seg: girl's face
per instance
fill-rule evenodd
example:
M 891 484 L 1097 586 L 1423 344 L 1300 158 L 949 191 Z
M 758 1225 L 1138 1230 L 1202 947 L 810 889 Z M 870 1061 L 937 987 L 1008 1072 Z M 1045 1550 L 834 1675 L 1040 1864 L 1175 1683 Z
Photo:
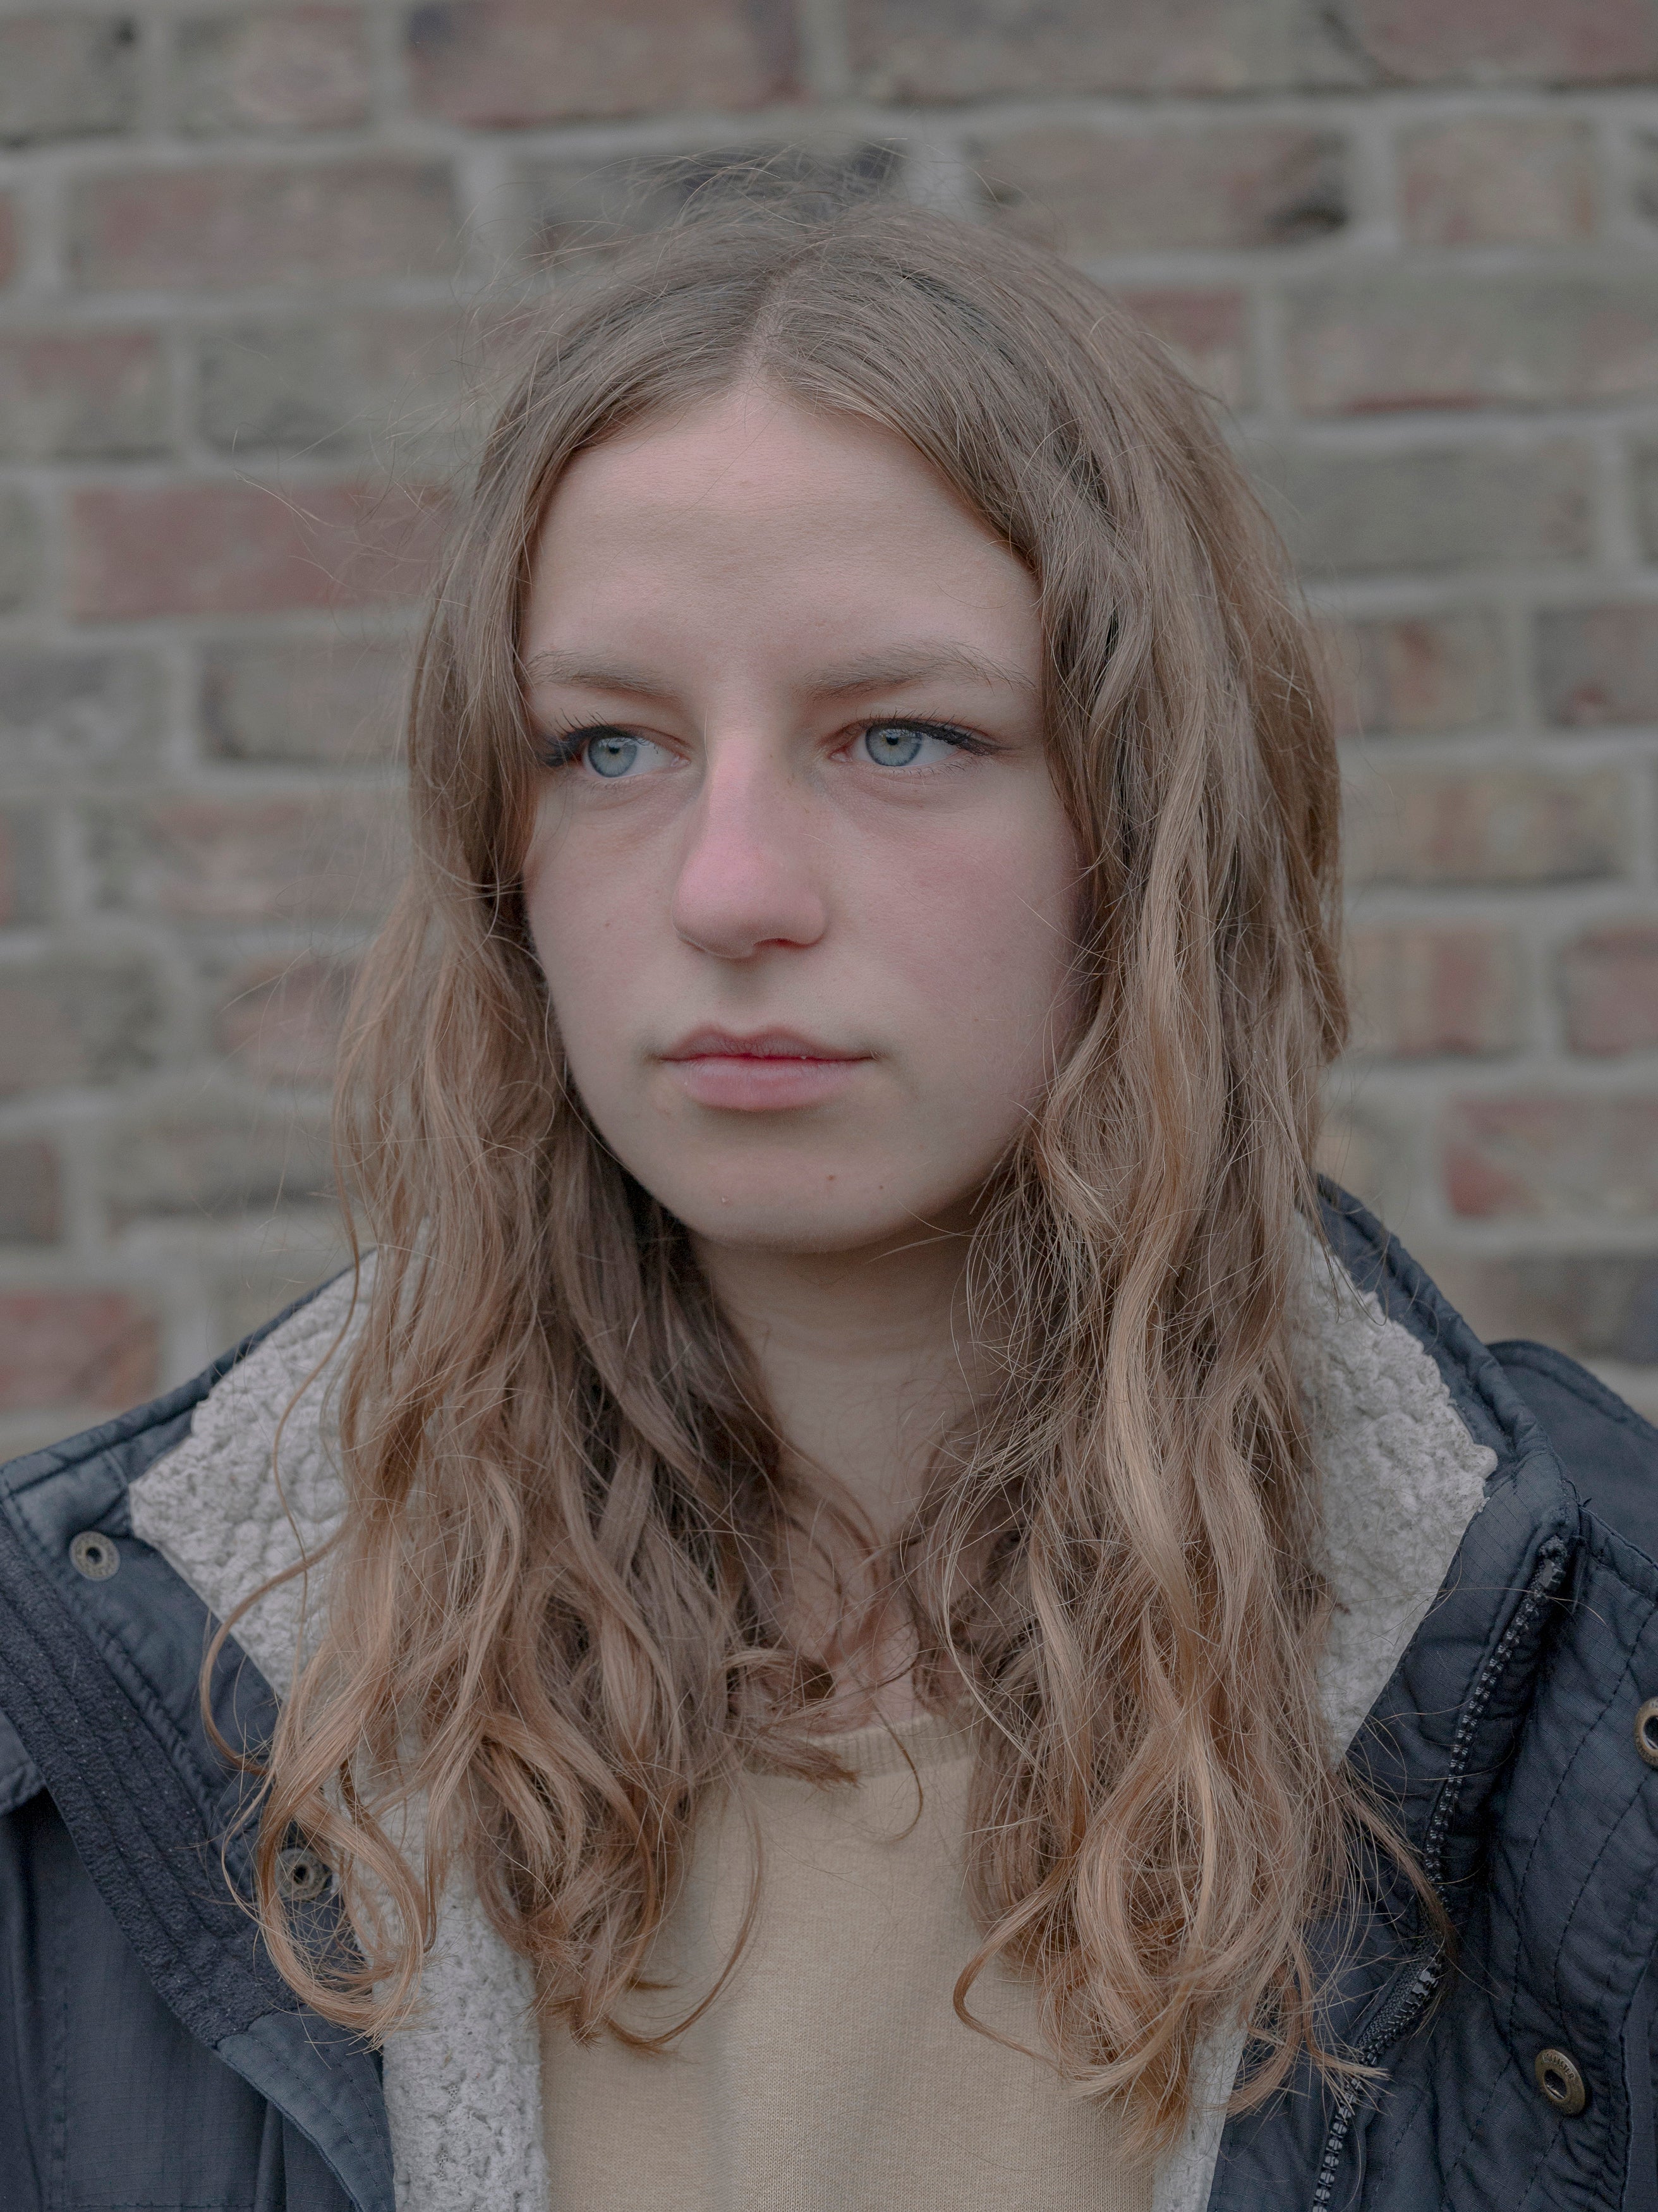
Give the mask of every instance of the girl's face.
M 548 764 L 524 877 L 529 920 L 574 1081 L 598 1132 L 632 1174 L 696 1235 L 719 1244 L 818 1253 L 895 1244 L 924 1224 L 956 1229 L 1041 1092 L 1067 1024 L 1078 896 L 1079 850 L 1046 764 L 1042 710 L 1043 653 L 1034 580 L 903 439 L 751 386 L 608 441 L 576 459 L 556 487 L 533 560 L 521 644 L 530 706 Z

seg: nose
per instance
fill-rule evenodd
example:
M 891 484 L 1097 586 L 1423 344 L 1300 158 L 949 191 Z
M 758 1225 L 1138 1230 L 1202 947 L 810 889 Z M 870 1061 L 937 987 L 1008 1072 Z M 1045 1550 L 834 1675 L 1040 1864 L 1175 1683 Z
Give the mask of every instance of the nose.
M 671 916 L 675 930 L 684 941 L 717 957 L 740 961 L 768 946 L 806 946 L 823 933 L 828 915 L 814 847 L 810 799 L 762 744 L 739 741 L 709 746 L 703 782 L 674 888 Z

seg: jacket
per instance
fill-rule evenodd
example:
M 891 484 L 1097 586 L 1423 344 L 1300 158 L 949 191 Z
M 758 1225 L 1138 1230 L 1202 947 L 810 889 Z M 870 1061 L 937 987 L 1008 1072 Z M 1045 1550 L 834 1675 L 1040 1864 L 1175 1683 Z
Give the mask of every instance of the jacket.
M 1260 2111 L 1224 2118 L 1237 2045 L 1206 2054 L 1212 2094 L 1157 2179 L 1158 2212 L 1424 2212 L 1426 2207 L 1658 2212 L 1652 1959 L 1658 1949 L 1658 1433 L 1568 1358 L 1534 1344 L 1481 1345 L 1400 1248 L 1351 1200 L 1330 1191 L 1325 1220 L 1347 1304 L 1321 1340 L 1331 1454 L 1339 1606 L 1326 1705 L 1352 1764 L 1402 1824 L 1454 1933 L 1448 1946 L 1403 1882 L 1368 1868 L 1343 1927 L 1313 1933 L 1331 1962 L 1326 2030 L 1374 2072 L 1331 2087 L 1308 2070 Z M 275 1385 L 327 1316 L 325 1292 L 155 1403 L 0 1470 L 0 2212 L 415 2212 L 549 2203 L 522 1969 L 461 1899 L 431 1962 L 452 1976 L 426 2031 L 376 2053 L 305 2009 L 274 1973 L 245 1908 L 252 1839 L 236 1822 L 246 1778 L 214 1747 L 198 1710 L 198 1669 L 216 1611 L 270 1572 L 274 1517 L 259 1502 Z M 249 1617 L 216 1661 L 210 1696 L 228 1741 L 257 1748 L 274 1724 L 294 1622 Z M 325 1936 L 335 1908 L 325 1893 L 307 1909 Z M 189 1547 L 220 1539 L 234 1575 Z

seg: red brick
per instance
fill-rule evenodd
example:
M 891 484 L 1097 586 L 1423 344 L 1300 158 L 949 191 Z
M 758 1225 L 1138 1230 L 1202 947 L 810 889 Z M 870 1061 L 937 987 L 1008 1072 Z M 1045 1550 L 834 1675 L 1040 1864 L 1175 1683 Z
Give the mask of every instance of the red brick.
M 1658 280 L 1624 273 L 1615 280 L 1572 275 L 1469 276 L 1396 270 L 1327 279 L 1303 291 L 1292 305 L 1288 352 L 1291 390 L 1300 409 L 1317 415 L 1404 410 L 1588 404 L 1658 393 Z
M 1658 1255 L 1647 1251 L 1580 1249 L 1489 1260 L 1448 1252 L 1424 1261 L 1436 1281 L 1485 1342 L 1521 1336 L 1558 1347 L 1580 1358 L 1615 1360 L 1634 1365 L 1658 1365 Z
M 26 1138 L 0 1142 L 0 1242 L 39 1245 L 57 1242 L 62 1229 L 58 1162 L 52 1146 L 44 1139 Z
M 1447 1196 L 1454 1212 L 1467 1218 L 1491 1218 L 1579 1214 L 1631 1219 L 1658 1211 L 1658 1100 L 1649 1097 L 1608 1097 L 1552 1096 L 1457 1099 L 1448 1109 L 1444 1129 L 1443 1168 Z
M 1249 366 L 1246 304 L 1243 295 L 1234 291 L 1160 289 L 1128 291 L 1118 295 L 1122 303 L 1169 345 L 1193 379 L 1228 408 L 1238 409 L 1250 404 L 1254 387 Z
M 1397 769 L 1371 779 L 1349 827 L 1349 869 L 1356 881 L 1406 884 L 1521 884 L 1589 879 L 1617 873 L 1625 865 L 1631 797 L 1621 770 L 1610 767 L 1573 775 L 1516 766 L 1458 770 Z
M 750 210 L 757 203 L 784 200 L 797 207 L 834 209 L 896 191 L 904 171 L 904 155 L 894 146 L 837 134 L 806 145 L 772 143 L 723 147 L 704 154 L 626 154 L 596 161 L 588 156 L 567 155 L 525 161 L 516 173 L 526 213 L 526 259 L 538 268 L 569 257 L 591 268 L 596 257 L 672 224 L 694 204 L 701 211 L 739 198 Z M 495 334 L 506 338 L 532 337 L 533 331 L 503 316 Z
M 334 1188 L 326 1128 L 319 1118 L 270 1110 L 243 1101 L 225 1101 L 155 1115 L 115 1133 L 102 1164 L 103 1194 L 111 1225 L 118 1230 L 143 1218 L 230 1219 L 252 1209 L 266 1215 L 281 1206 L 331 1200 Z
M 152 772 L 164 742 L 167 719 L 161 670 L 148 654 L 132 650 L 20 646 L 0 649 L 0 754 L 9 772 L 35 784 L 47 782 L 72 787 L 88 781 Z
M 574 0 L 440 0 L 416 9 L 408 21 L 408 51 L 416 105 L 452 122 L 477 126 L 525 125 L 584 117 L 612 117 L 667 109 L 714 107 L 727 111 L 758 107 L 797 92 L 793 9 L 783 0 L 610 0 L 599 9 Z
M 1546 611 L 1538 620 L 1538 675 L 1544 710 L 1549 721 L 1562 727 L 1658 723 L 1658 602 Z
M 853 67 L 863 91 L 878 99 L 930 102 L 1029 93 L 1229 93 L 1362 82 L 1365 71 L 1333 25 L 1333 10 L 1281 7 L 1265 0 L 851 0 L 849 29 Z
M 367 118 L 372 80 L 365 19 L 357 9 L 328 6 L 262 8 L 247 14 L 206 15 L 188 20 L 180 26 L 170 78 L 174 116 L 181 130 L 197 135 L 247 131 L 278 133 L 345 127 Z
M 1275 246 L 1325 235 L 1346 222 L 1344 141 L 1335 133 L 1288 125 L 1210 124 L 1203 129 L 1107 133 L 1079 126 L 1043 125 L 980 143 L 975 155 L 998 221 L 1066 252 L 1084 254 L 1170 248 L 1218 249 Z
M 384 450 L 391 440 L 405 472 L 413 450 L 454 438 L 476 376 L 476 362 L 463 359 L 477 340 L 450 308 L 418 307 L 232 322 L 203 332 L 197 348 L 197 423 L 208 443 L 240 457 L 276 448 L 313 458 Z
M 144 487 L 84 487 L 72 494 L 70 510 L 70 603 L 76 615 L 100 620 L 378 605 L 416 599 L 427 585 L 442 539 L 443 495 L 422 486 L 312 485 L 295 495 L 242 483 L 216 482 Z
M 1614 1054 L 1658 1047 L 1658 924 L 1632 922 L 1586 930 L 1563 948 L 1558 966 L 1569 1042 L 1575 1050 L 1592 1054 Z
M 0 925 L 30 925 L 47 920 L 49 911 L 49 832 L 39 810 L 26 805 L 0 808 Z
M 1252 444 L 1248 457 L 1256 479 L 1298 564 L 1321 577 L 1331 571 L 1410 574 L 1488 566 L 1503 569 L 1583 560 L 1594 548 L 1590 497 L 1594 468 L 1587 450 L 1566 441 L 1433 444 L 1383 452 L 1342 451 L 1304 446 Z
M 200 713 L 208 750 L 224 759 L 360 766 L 390 759 L 397 744 L 410 660 L 409 647 L 399 640 L 285 639 L 213 641 L 206 652 L 201 678 Z
M 119 1408 L 149 1397 L 156 1389 L 158 1333 L 155 1320 L 127 1293 L 115 1291 L 0 1291 L 0 1410 L 12 1412 L 77 1404 Z
M 333 284 L 451 273 L 458 258 L 458 226 L 449 166 L 440 161 L 387 156 L 319 164 L 241 164 L 107 175 L 81 183 L 72 197 L 72 259 L 77 282 L 97 289 L 230 289 L 251 286 Z
M 331 1076 L 355 972 L 351 963 L 308 954 L 289 959 L 252 962 L 230 977 L 215 1018 L 215 1036 L 221 1050 L 237 1058 L 246 1072 L 264 1082 L 299 1086 L 325 1086 Z
M 143 957 L 120 953 L 101 957 L 64 955 L 35 962 L 0 965 L 0 1098 L 85 1085 L 106 1086 L 154 1066 L 158 1059 L 161 1005 L 155 975 Z
M 136 116 L 137 26 L 131 15 L 100 15 L 61 6 L 0 21 L 0 143 L 13 145 L 124 131 L 131 128 Z
M 1501 715 L 1504 703 L 1500 637 L 1494 620 L 1480 611 L 1451 615 L 1406 617 L 1329 625 L 1326 629 L 1341 735 L 1435 734 L 1486 725 Z
M 1514 940 L 1507 931 L 1471 925 L 1370 927 L 1354 932 L 1349 950 L 1356 1018 L 1355 1049 L 1362 1053 L 1401 1059 L 1497 1054 L 1513 1049 L 1519 1041 L 1519 972 Z
M 1409 83 L 1455 81 L 1491 83 L 1603 83 L 1649 81 L 1658 71 L 1658 15 L 1646 0 L 1349 0 L 1342 18 L 1347 35 L 1383 76 Z
M 21 488 L 0 487 L 0 612 L 25 605 L 37 595 L 41 578 L 41 532 L 39 513 L 27 492 Z
M 396 803 L 390 793 L 341 791 L 324 797 L 276 796 L 255 799 L 179 798 L 92 813 L 88 823 L 104 902 L 184 921 L 210 923 L 379 919 L 390 902 L 400 860 Z
M 164 452 L 169 442 L 167 364 L 155 334 L 144 331 L 12 332 L 0 338 L 0 453 L 9 459 L 34 459 L 142 455 Z
M 1585 237 L 1594 228 L 1596 194 L 1593 137 L 1587 125 L 1572 118 L 1467 118 L 1407 132 L 1399 150 L 1401 212 L 1405 236 L 1412 243 L 1444 246 L 1475 243 L 1553 244 Z
M 1316 1156 L 1318 1170 L 1360 1198 L 1384 1219 L 1394 1218 L 1412 1195 L 1417 1182 L 1412 1157 L 1412 1133 L 1402 1117 L 1377 1111 L 1372 1104 L 1361 1109 L 1348 1103 L 1328 1113 L 1321 1131 Z

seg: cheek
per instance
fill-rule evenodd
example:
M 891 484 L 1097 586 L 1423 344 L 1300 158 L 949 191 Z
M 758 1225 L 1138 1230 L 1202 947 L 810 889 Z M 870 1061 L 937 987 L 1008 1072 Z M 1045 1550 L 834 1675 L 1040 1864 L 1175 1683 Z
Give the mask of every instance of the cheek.
M 548 984 L 558 1024 L 567 1046 L 580 1050 L 604 1039 L 607 1014 L 619 1014 L 616 964 L 628 902 L 626 885 L 616 872 L 584 866 L 580 841 L 560 836 L 557 823 L 543 817 L 526 855 L 523 873 L 525 915 L 532 945 Z
M 1023 1105 L 1040 1085 L 1069 1020 L 1079 905 L 1078 849 L 1067 823 L 1032 824 L 1023 836 L 1003 830 L 927 855 L 914 867 L 902 908 L 908 920 L 892 933 L 891 966 L 944 1063 L 953 1063 L 955 1079 L 989 1105 L 996 1094 Z

